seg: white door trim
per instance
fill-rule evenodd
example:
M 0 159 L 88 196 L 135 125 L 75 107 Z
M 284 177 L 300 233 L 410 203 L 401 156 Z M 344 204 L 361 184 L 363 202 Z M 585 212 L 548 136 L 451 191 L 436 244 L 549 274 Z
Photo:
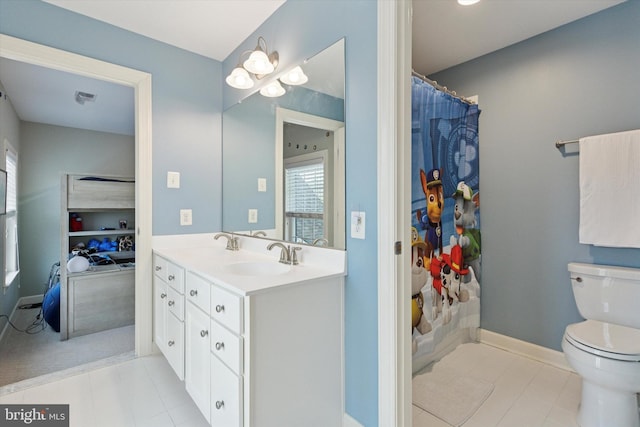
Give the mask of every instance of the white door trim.
M 334 132 L 334 147 L 337 144 L 342 146 L 342 152 L 344 152 L 344 130 L 339 132 L 340 129 L 344 129 L 344 122 L 330 119 L 280 107 L 276 107 L 275 162 L 275 175 L 274 179 L 275 193 L 275 222 L 276 238 L 280 239 L 284 239 L 284 171 L 283 162 L 284 140 L 284 123 L 290 123 L 318 129 L 322 129 Z M 334 211 L 338 210 L 344 213 L 344 190 L 339 194 L 334 194 Z M 345 169 L 344 160 L 341 165 L 334 165 L 334 171 L 337 180 L 344 183 Z M 334 246 L 344 248 L 344 216 L 342 216 L 342 246 L 337 245 L 338 241 L 334 241 Z M 336 221 L 334 221 L 334 228 L 341 225 Z M 339 140 L 340 136 L 342 136 L 342 141 Z M 333 161 L 337 161 L 336 157 Z
M 152 223 L 152 164 L 151 160 L 152 148 L 152 135 L 151 74 L 31 42 L 5 35 L 0 34 L 0 57 L 54 69 L 106 81 L 133 87 L 135 100 L 135 124 L 136 216 L 135 220 L 137 228 L 136 246 L 135 321 L 135 352 L 139 357 L 153 352 L 152 335 L 151 243 Z
M 410 252 L 407 246 L 410 241 L 410 172 L 411 168 L 410 145 L 410 115 L 411 23 L 411 0 L 399 0 L 392 2 L 378 1 L 378 118 L 378 140 L 377 144 L 378 172 L 378 373 L 378 424 L 384 426 L 411 426 L 411 366 L 410 323 L 410 291 L 405 279 L 410 277 Z M 395 255 L 394 244 L 399 241 L 403 246 L 401 255 Z

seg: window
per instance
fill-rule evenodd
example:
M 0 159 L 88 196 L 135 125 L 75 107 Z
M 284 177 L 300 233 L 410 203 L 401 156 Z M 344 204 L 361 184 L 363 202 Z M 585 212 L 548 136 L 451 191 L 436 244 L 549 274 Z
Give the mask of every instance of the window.
M 5 168 L 7 172 L 7 213 L 5 219 L 5 287 L 10 286 L 19 273 L 18 240 L 17 211 L 17 187 L 18 165 L 18 157 L 17 152 L 5 139 Z
M 315 239 L 326 238 L 325 207 L 324 197 L 326 193 L 325 175 L 326 159 L 326 151 L 285 159 L 285 188 L 284 192 L 285 198 L 285 240 L 311 244 Z

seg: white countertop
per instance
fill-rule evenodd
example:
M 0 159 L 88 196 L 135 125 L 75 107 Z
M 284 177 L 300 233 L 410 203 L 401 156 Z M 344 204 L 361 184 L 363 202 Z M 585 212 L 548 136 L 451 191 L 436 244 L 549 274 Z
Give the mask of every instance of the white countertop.
M 229 265 L 238 263 L 279 264 L 280 248 L 276 247 L 269 251 L 266 246 L 277 240 L 238 235 L 240 251 L 225 250 L 226 238 L 214 239 L 216 233 L 192 235 L 153 236 L 153 252 L 235 293 L 245 296 L 277 287 L 298 284 L 322 279 L 346 276 L 346 251 L 301 245 L 302 249 L 298 253 L 299 265 L 279 265 L 288 271 L 276 274 L 256 275 L 237 274 L 230 271 Z

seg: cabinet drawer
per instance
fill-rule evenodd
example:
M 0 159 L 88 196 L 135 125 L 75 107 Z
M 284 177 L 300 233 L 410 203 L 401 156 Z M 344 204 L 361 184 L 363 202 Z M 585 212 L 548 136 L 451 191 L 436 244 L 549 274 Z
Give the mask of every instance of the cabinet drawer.
M 211 356 L 211 415 L 210 420 L 212 426 L 237 427 L 241 427 L 243 420 L 242 377 L 237 376 L 230 370 L 215 356 Z
M 161 257 L 157 255 L 154 255 L 153 260 L 153 268 L 154 274 L 164 281 L 166 281 L 166 276 L 168 261 Z
M 218 357 L 237 374 L 243 374 L 243 343 L 242 338 L 236 335 L 218 323 L 214 320 L 211 320 L 211 353 Z
M 207 313 L 210 313 L 210 304 L 211 300 L 210 296 L 211 292 L 211 283 L 200 277 L 190 272 L 187 272 L 186 283 L 186 297 L 187 299 Z
M 184 321 L 184 297 L 178 293 L 175 289 L 169 287 L 167 293 L 167 303 L 170 312 L 174 314 L 180 321 Z
M 167 312 L 166 350 L 165 357 L 181 381 L 184 380 L 184 323 L 171 314 Z
M 224 290 L 217 286 L 211 286 L 211 317 L 237 334 L 241 334 L 243 330 L 242 320 L 243 312 L 242 314 L 243 301 L 242 297 L 233 294 Z
M 167 274 L 166 279 L 167 283 L 181 294 L 184 294 L 184 269 L 168 261 L 167 266 Z

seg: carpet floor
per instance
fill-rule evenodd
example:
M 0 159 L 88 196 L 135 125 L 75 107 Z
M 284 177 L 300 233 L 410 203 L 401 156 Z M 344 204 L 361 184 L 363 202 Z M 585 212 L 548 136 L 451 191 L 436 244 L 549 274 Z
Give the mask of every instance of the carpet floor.
M 30 333 L 18 332 L 9 325 L 0 344 L 0 387 L 10 384 L 78 366 L 134 351 L 134 326 L 132 325 L 73 338 L 65 341 L 60 341 L 60 334 L 56 332 L 42 320 L 41 325 L 37 317 L 40 313 L 40 308 L 16 310 L 12 323 L 19 329 L 24 330 L 31 327 Z

